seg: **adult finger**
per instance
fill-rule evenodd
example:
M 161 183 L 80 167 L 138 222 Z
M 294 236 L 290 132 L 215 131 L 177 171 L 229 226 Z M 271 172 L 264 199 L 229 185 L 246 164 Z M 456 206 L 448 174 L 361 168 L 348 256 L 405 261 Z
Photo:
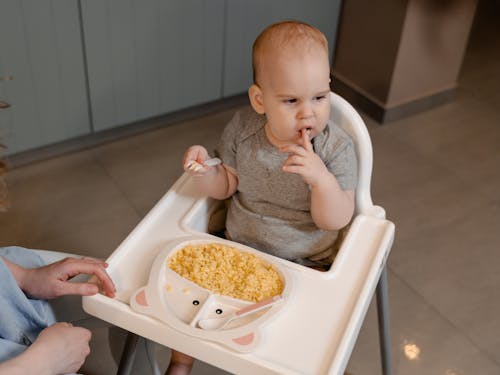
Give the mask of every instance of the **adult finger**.
M 78 274 L 82 274 L 95 275 L 100 283 L 105 294 L 109 296 L 109 297 L 113 297 L 116 289 L 113 282 L 105 270 L 101 265 L 93 263 L 87 262 L 80 262 L 76 263 L 68 263 L 66 272 L 74 275 Z M 95 288 L 87 287 L 79 289 L 77 294 L 85 295 L 94 294 L 96 293 Z M 78 285 L 78 283 L 73 283 L 73 285 Z M 89 283 L 81 283 L 84 284 L 93 284 Z
M 92 337 L 92 333 L 89 329 L 82 327 L 77 326 L 73 326 L 73 331 L 86 341 L 89 342 Z
M 70 262 L 77 263 L 85 263 L 92 264 L 100 266 L 104 268 L 106 268 L 108 267 L 108 263 L 103 260 L 95 258 L 89 257 L 84 256 L 84 257 L 77 259 L 79 258 L 76 258 L 70 259 Z
M 58 287 L 58 296 L 68 295 L 72 295 L 89 296 L 97 294 L 99 291 L 99 286 L 93 283 L 87 282 L 78 283 L 66 281 L 60 281 L 60 285 Z
M 108 265 L 105 261 L 95 258 L 89 257 L 84 257 L 86 256 L 79 258 L 68 257 L 61 260 L 57 262 L 53 263 L 53 265 L 60 264 L 64 265 L 67 264 L 73 264 L 86 263 L 98 265 L 103 267 L 107 269 Z
M 95 267 L 99 267 L 104 270 L 109 265 L 104 261 L 90 257 L 74 258 L 69 257 L 51 265 L 58 275 L 59 276 L 68 279 L 78 275 L 84 272 L 79 271 L 83 268 L 81 267 L 87 268 L 90 266 Z
M 107 266 L 108 268 L 108 263 L 105 261 L 104 260 L 91 257 L 89 257 L 85 256 L 80 259 L 82 260 L 91 263 L 98 264 L 106 268 Z

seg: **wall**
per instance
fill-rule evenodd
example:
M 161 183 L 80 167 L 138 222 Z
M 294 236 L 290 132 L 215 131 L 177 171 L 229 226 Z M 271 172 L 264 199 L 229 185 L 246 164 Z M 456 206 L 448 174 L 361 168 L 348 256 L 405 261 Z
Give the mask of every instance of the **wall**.
M 453 93 L 457 86 L 457 81 L 475 11 L 477 0 L 409 0 L 405 1 L 391 0 L 376 0 L 369 2 L 358 0 L 350 0 L 343 3 L 333 68 L 334 82 L 334 90 L 344 96 L 380 122 L 390 121 L 442 103 L 453 98 Z

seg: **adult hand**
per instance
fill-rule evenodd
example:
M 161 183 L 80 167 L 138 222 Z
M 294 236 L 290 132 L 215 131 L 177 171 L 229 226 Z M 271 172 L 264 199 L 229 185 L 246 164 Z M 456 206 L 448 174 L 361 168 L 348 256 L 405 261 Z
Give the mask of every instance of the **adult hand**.
M 33 367 L 30 373 L 51 374 L 62 374 L 75 373 L 83 364 L 90 351 L 89 343 L 91 336 L 91 332 L 84 328 L 72 326 L 70 323 L 57 323 L 43 330 L 42 330 L 36 341 L 31 345 L 25 353 L 24 360 Z
M 108 297 L 114 297 L 115 291 L 115 286 L 106 271 L 107 264 L 99 259 L 86 258 L 66 258 L 60 261 L 38 268 L 25 270 L 25 273 L 20 284 L 21 289 L 35 298 L 44 299 L 51 299 L 65 295 L 80 295 L 85 296 L 97 294 L 100 288 Z M 80 274 L 96 275 L 98 285 L 92 282 L 69 282 L 70 279 Z
M 289 157 L 285 161 L 282 169 L 286 172 L 300 174 L 305 182 L 312 187 L 316 186 L 322 182 L 320 181 L 327 181 L 329 173 L 330 173 L 321 159 L 314 151 L 307 131 L 303 130 L 299 144 L 293 144 L 284 146 L 280 148 L 281 152 L 289 153 Z
M 89 343 L 92 334 L 86 328 L 74 327 L 69 323 L 57 323 L 43 330 L 42 330 L 35 342 L 31 345 L 21 354 L 0 364 L 0 373 L 4 374 L 21 375 L 27 374 L 52 375 L 74 373 L 79 370 L 90 352 Z

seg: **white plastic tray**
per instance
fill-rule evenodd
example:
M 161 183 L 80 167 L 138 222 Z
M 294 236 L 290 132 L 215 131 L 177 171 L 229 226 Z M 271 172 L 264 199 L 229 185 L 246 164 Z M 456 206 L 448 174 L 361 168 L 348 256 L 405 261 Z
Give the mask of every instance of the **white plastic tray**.
M 211 341 L 181 332 L 159 320 L 134 311 L 128 304 L 131 295 L 140 288 L 148 284 L 149 275 L 155 259 L 169 241 L 191 235 L 202 235 L 207 231 L 209 213 L 213 210 L 215 201 L 196 195 L 193 179 L 184 174 L 113 253 L 108 260 L 108 270 L 117 288 L 117 297 L 113 299 L 100 295 L 83 298 L 83 307 L 86 312 L 108 322 L 236 374 L 342 374 L 345 368 L 393 241 L 394 225 L 386 220 L 360 214 L 355 218 L 332 267 L 328 272 L 321 272 L 276 258 L 293 278 L 293 298 L 286 302 L 286 309 L 265 325 L 263 339 L 251 353 L 239 353 Z

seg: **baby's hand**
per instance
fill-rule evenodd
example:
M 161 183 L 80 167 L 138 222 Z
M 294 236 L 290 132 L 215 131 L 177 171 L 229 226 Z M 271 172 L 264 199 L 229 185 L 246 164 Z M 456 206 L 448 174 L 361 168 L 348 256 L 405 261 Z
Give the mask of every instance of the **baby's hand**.
M 320 157 L 315 153 L 307 131 L 303 130 L 301 140 L 299 145 L 288 145 L 280 148 L 280 152 L 285 152 L 290 154 L 283 166 L 283 170 L 286 172 L 299 174 L 307 184 L 313 187 L 319 184 L 320 182 L 329 172 Z
M 210 160 L 207 150 L 202 146 L 196 145 L 189 148 L 184 155 L 183 162 L 183 166 L 185 171 L 192 175 L 201 176 L 205 175 L 211 172 L 216 165 L 220 163 L 220 159 L 215 158 Z

